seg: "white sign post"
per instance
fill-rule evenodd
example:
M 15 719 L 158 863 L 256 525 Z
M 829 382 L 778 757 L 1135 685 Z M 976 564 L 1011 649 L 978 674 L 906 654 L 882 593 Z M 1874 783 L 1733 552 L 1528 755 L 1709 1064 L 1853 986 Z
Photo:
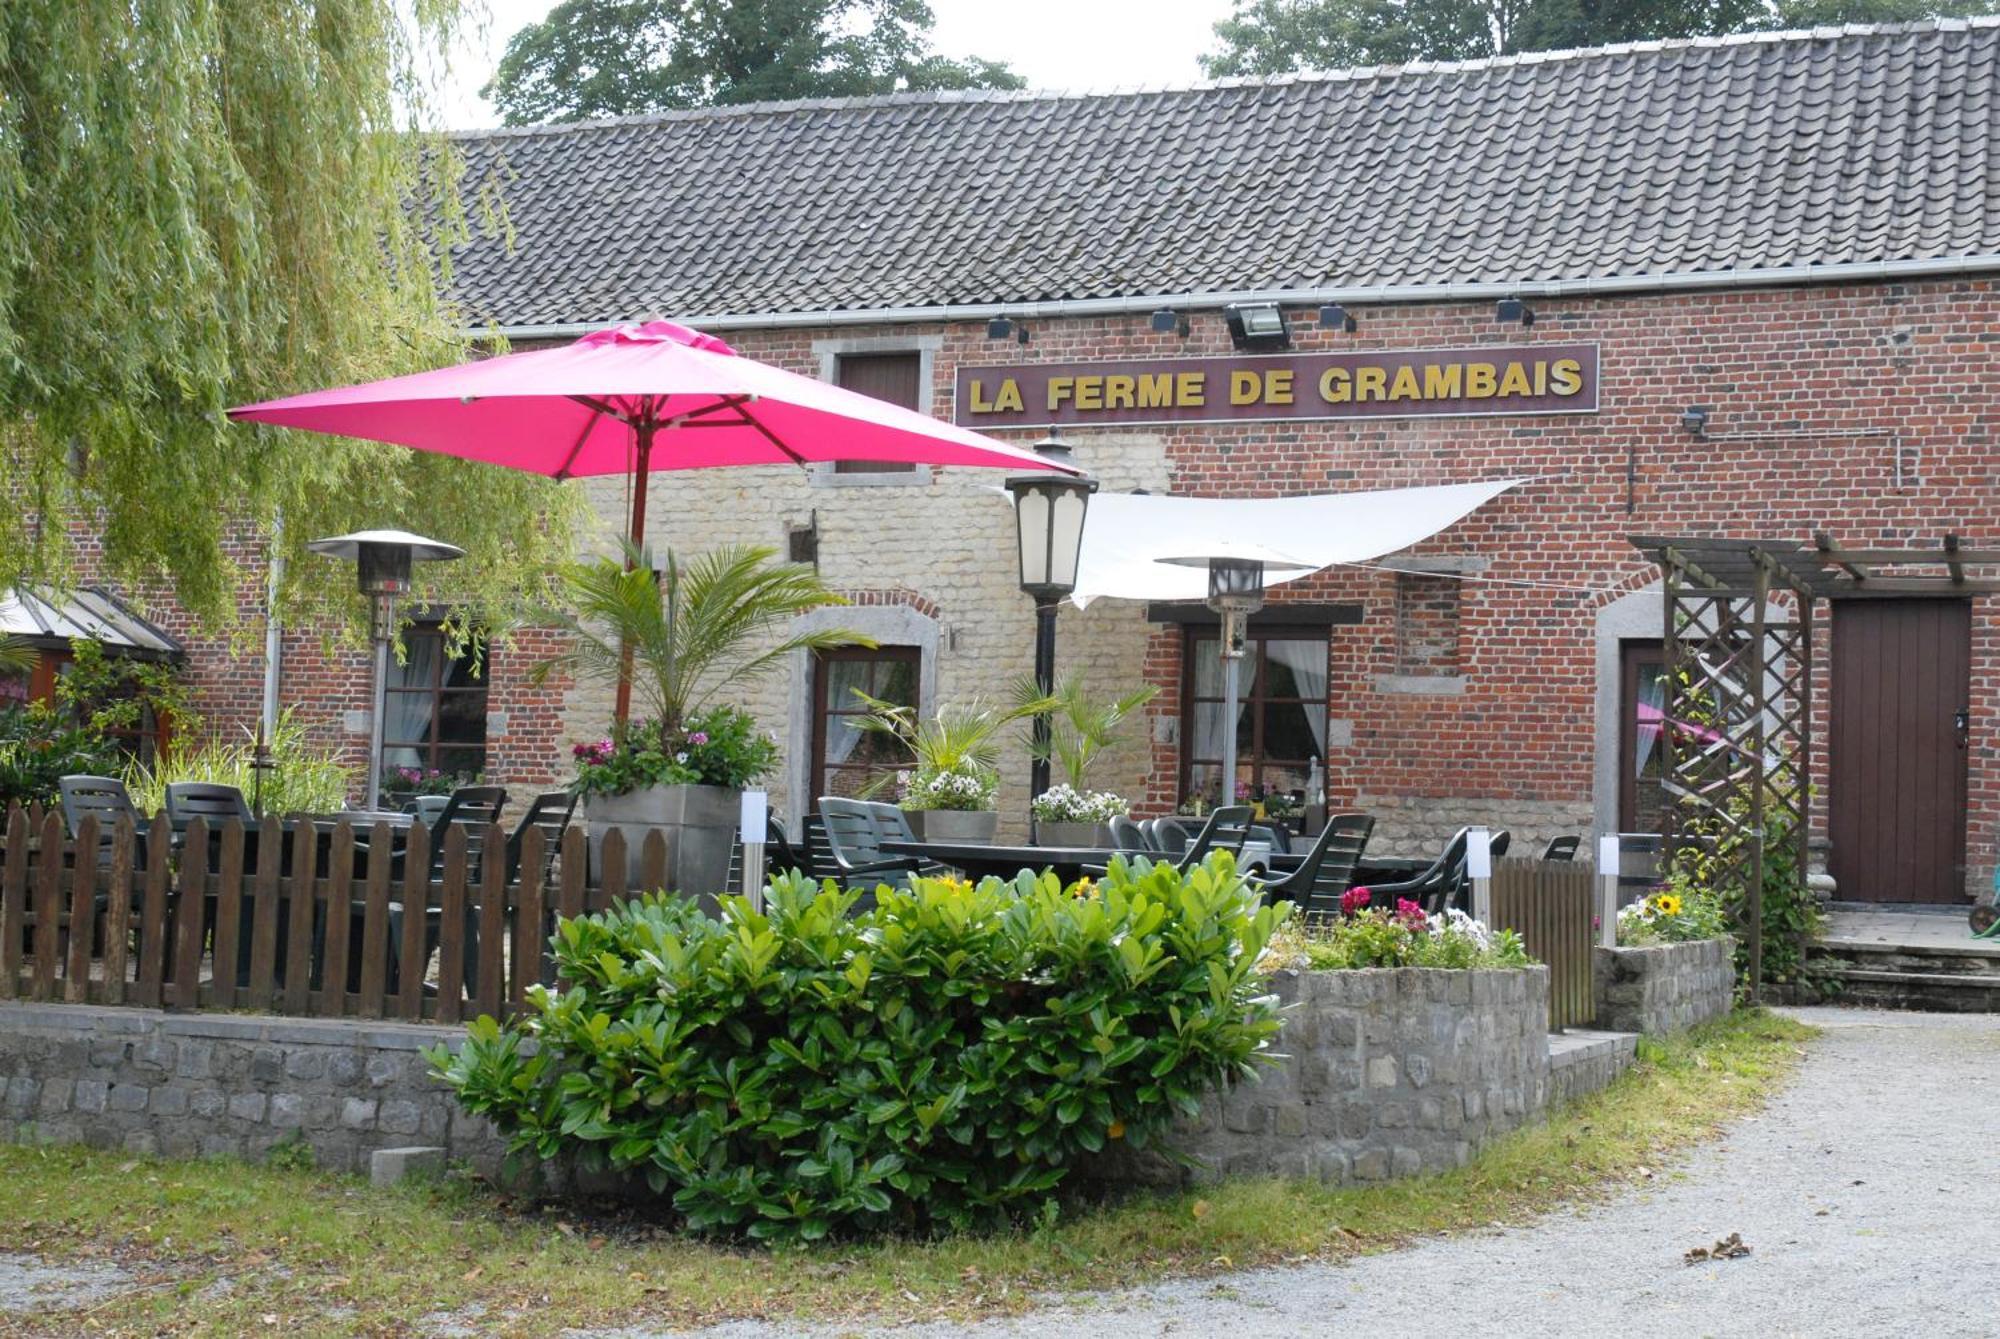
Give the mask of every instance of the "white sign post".
M 1599 922 L 1598 945 L 1608 948 L 1616 948 L 1616 929 L 1622 861 L 1619 834 L 1612 833 L 1600 836 L 1598 843 Z
M 1491 890 L 1492 870 L 1491 831 L 1483 827 L 1473 827 L 1467 835 L 1466 871 L 1472 887 L 1472 916 L 1483 924 L 1491 924 L 1492 911 Z
M 740 891 L 747 897 L 754 909 L 761 913 L 764 908 L 765 876 L 765 848 L 768 825 L 768 794 L 760 790 L 746 790 L 741 794 L 740 833 L 743 855 Z

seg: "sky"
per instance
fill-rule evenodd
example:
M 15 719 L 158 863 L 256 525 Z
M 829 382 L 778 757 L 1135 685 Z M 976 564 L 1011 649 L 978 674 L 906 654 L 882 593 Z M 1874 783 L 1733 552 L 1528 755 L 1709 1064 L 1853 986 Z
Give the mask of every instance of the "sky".
M 1183 84 L 1201 78 L 1197 56 L 1213 47 L 1212 25 L 1231 11 L 1230 0 L 930 0 L 937 19 L 932 44 L 940 54 L 956 58 L 975 55 L 1004 62 L 1036 88 L 1080 90 Z M 455 129 L 497 125 L 499 117 L 479 94 L 512 33 L 547 14 L 556 0 L 487 0 L 491 18 L 483 36 L 468 37 L 456 59 L 446 93 L 446 120 Z

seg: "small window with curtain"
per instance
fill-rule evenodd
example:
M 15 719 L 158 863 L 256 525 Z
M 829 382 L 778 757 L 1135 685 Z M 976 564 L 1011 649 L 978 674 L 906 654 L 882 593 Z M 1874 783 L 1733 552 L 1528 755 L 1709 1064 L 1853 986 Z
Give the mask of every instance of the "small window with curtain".
M 1325 629 L 1251 629 L 1239 669 L 1236 793 L 1245 798 L 1285 794 L 1304 799 L 1314 759 L 1324 764 L 1327 740 L 1329 640 Z M 1221 774 L 1226 702 L 1217 628 L 1190 627 L 1187 636 L 1183 689 L 1181 790 L 1183 797 L 1202 796 L 1212 804 L 1224 800 Z
M 400 664 L 392 659 L 387 680 L 382 767 L 388 775 L 401 768 L 471 780 L 483 774 L 487 765 L 486 736 L 488 688 L 474 654 L 451 657 L 443 630 L 435 625 L 415 625 L 404 632 L 405 657 Z
M 922 386 L 922 356 L 918 351 L 838 354 L 835 363 L 835 379 L 842 388 L 921 412 Z M 834 463 L 833 472 L 841 474 L 906 474 L 917 468 L 909 462 L 842 461 Z
M 856 721 L 871 712 L 856 694 L 856 690 L 880 701 L 921 711 L 919 681 L 922 655 L 917 647 L 884 646 L 875 648 L 843 647 L 817 652 L 813 668 L 814 698 L 810 787 L 811 807 L 816 810 L 818 796 L 856 797 L 877 775 L 908 766 L 906 750 L 891 737 L 861 729 Z

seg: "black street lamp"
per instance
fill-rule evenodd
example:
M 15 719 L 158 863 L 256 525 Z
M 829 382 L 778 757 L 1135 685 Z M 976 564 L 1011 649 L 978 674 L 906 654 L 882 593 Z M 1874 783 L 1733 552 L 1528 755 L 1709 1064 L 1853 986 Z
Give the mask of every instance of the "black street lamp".
M 1076 588 L 1081 541 L 1089 497 L 1099 485 L 1089 476 L 1049 472 L 1009 477 L 1005 485 L 1015 499 L 1021 589 L 1034 599 L 1036 616 L 1035 679 L 1039 693 L 1045 698 L 1054 694 L 1056 617 L 1060 602 Z M 1031 799 L 1049 789 L 1049 722 L 1045 715 L 1036 717 L 1033 725 L 1035 753 L 1031 774 Z M 1037 453 L 1054 463 L 1073 466 L 1073 453 L 1053 428 L 1047 438 L 1033 445 Z
M 462 548 L 400 530 L 362 531 L 307 543 L 309 551 L 356 561 L 360 591 L 370 599 L 374 660 L 369 751 L 366 766 L 365 808 L 372 811 L 379 807 L 388 657 L 395 626 L 395 599 L 410 592 L 412 561 L 441 561 L 463 557 Z

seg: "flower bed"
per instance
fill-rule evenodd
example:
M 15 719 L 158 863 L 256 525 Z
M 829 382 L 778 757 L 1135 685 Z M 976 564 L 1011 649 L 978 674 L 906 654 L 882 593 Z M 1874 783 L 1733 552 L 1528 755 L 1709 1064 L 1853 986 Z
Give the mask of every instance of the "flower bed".
M 1280 970 L 1270 986 L 1285 1006 L 1285 1024 L 1276 1044 L 1283 1062 L 1204 1100 L 1199 1115 L 1173 1129 L 1164 1144 L 1195 1165 L 1181 1165 L 1157 1152 L 1109 1158 L 1098 1170 L 1106 1179 L 1156 1184 L 1241 1176 L 1314 1177 L 1328 1182 L 1369 1181 L 1462 1165 L 1482 1144 L 1539 1116 L 1552 1096 L 1547 1033 L 1547 968 L 1535 967 L 1447 969 L 1411 967 L 1336 971 Z
M 1662 1035 L 1682 1030 L 1727 1013 L 1734 1003 L 1736 986 L 1732 937 L 1721 935 L 1704 939 L 1595 950 L 1596 1027 L 1613 1031 Z

